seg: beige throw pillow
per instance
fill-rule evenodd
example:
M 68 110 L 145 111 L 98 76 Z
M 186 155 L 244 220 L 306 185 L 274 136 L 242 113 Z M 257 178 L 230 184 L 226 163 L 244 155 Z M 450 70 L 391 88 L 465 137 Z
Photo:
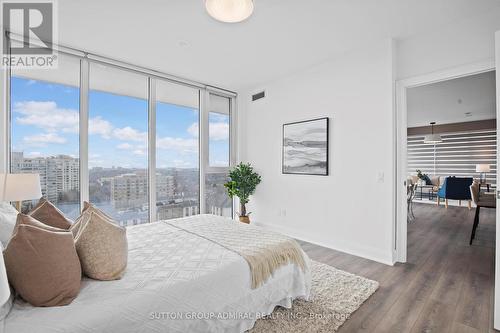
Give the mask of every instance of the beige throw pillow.
M 86 201 L 84 201 L 84 205 L 82 210 L 82 214 L 76 219 L 74 224 L 73 225 L 70 229 L 73 233 L 75 238 L 82 227 L 84 225 L 80 222 L 85 215 L 83 214 L 86 212 L 90 213 L 91 212 L 95 213 L 101 217 L 103 219 L 113 224 L 119 225 L 118 224 L 114 219 L 110 216 L 90 203 Z
M 43 223 L 50 226 L 62 229 L 68 229 L 72 226 L 72 221 L 66 218 L 62 212 L 52 204 L 48 201 L 42 198 L 37 205 L 28 215 L 29 215 Z
M 67 231 L 67 230 L 50 226 L 43 223 L 37 220 L 31 216 L 20 213 L 17 216 L 16 224 L 15 225 L 13 234 L 17 233 L 16 232 L 16 229 L 21 225 L 28 225 L 33 226 L 44 229 L 49 231 L 53 231 L 58 232 Z
M 128 247 L 126 233 L 126 229 L 117 225 L 103 215 L 87 208 L 77 220 L 71 229 L 75 238 L 75 244 L 84 274 L 93 279 L 100 280 L 113 280 L 120 279 L 125 272 L 127 264 L 128 254 Z
M 54 231 L 31 225 L 21 224 L 16 227 L 15 232 L 4 252 L 4 258 L 9 282 L 21 297 L 34 306 L 60 306 L 69 304 L 79 294 L 81 278 L 81 267 L 71 232 L 65 231 Z

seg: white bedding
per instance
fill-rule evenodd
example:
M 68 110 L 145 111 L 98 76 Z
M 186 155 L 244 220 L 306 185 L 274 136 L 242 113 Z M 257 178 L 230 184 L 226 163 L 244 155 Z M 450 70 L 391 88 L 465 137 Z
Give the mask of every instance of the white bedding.
M 80 295 L 68 307 L 36 308 L 17 299 L 4 324 L 5 333 L 58 332 L 190 332 L 242 332 L 251 328 L 259 315 L 270 314 L 276 305 L 290 307 L 292 300 L 298 297 L 308 298 L 311 284 L 309 260 L 304 252 L 308 268 L 304 271 L 292 264 L 282 267 L 263 285 L 256 289 L 251 289 L 249 265 L 241 256 L 210 241 L 160 222 L 128 228 L 129 255 L 127 272 L 121 280 L 107 282 L 83 279 Z M 192 219 L 204 219 L 208 222 L 216 216 L 200 215 L 183 219 L 187 223 Z

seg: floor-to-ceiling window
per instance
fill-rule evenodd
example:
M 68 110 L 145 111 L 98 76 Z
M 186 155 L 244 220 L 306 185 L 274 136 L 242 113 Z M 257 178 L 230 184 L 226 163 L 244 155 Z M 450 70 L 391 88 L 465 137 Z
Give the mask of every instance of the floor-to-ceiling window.
M 162 80 L 156 80 L 156 87 L 156 209 L 156 219 L 162 220 L 199 214 L 200 209 L 199 198 L 200 187 L 199 179 L 199 89 L 179 85 Z
M 57 69 L 45 70 L 19 70 L 13 69 L 10 82 L 11 92 L 10 98 L 11 144 L 10 169 L 12 173 L 40 173 L 41 187 L 43 197 L 50 201 L 70 217 L 74 218 L 79 215 L 80 207 L 79 158 L 79 98 L 80 62 L 79 58 L 60 54 L 59 59 L 59 65 Z M 29 210 L 37 201 L 24 202 L 23 211 Z
M 125 70 L 96 63 L 91 63 L 89 79 L 89 119 L 88 134 L 89 201 L 102 209 L 125 226 L 139 224 L 149 221 L 148 194 L 148 90 L 147 77 Z
M 209 98 L 208 113 L 207 117 L 208 121 L 208 164 L 206 169 L 205 182 L 205 212 L 211 214 L 227 216 L 232 216 L 232 201 L 227 194 L 226 190 L 223 185 L 228 181 L 228 176 L 231 152 L 230 147 L 230 134 L 231 98 L 225 97 L 210 93 Z
M 232 201 L 227 195 L 224 187 L 232 161 L 231 125 L 235 95 L 221 91 L 213 94 L 212 89 L 196 83 L 183 83 L 143 71 L 89 58 L 77 52 L 69 54 L 61 51 L 58 55 L 59 67 L 55 69 L 33 70 L 13 70 L 10 79 L 10 168 L 13 173 L 28 172 L 41 174 L 42 195 L 74 219 L 79 215 L 82 201 L 87 200 L 102 209 L 124 226 L 203 213 L 232 216 Z M 24 211 L 30 210 L 34 202 L 24 202 Z

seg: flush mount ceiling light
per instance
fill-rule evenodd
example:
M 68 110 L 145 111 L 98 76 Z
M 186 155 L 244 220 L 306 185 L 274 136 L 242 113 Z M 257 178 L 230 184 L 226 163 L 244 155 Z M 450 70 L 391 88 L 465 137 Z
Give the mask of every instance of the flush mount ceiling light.
M 248 18 L 252 14 L 254 7 L 253 0 L 206 0 L 205 3 L 206 9 L 210 16 L 219 21 L 227 23 L 235 23 L 240 22 Z
M 440 135 L 434 133 L 434 125 L 437 123 L 433 122 L 432 122 L 430 123 L 431 127 L 431 134 L 426 135 L 424 138 L 424 143 L 427 144 L 434 144 L 442 142 L 442 139 Z

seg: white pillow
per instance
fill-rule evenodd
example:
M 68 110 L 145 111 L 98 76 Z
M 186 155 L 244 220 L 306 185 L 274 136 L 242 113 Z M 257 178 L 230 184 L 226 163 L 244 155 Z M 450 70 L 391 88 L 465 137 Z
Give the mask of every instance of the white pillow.
M 0 325 L 8 314 L 12 306 L 13 299 L 13 295 L 10 289 L 6 272 L 6 270 L 3 258 L 3 248 L 0 243 Z M 1 326 L 0 329 L 1 332 Z
M 2 305 L 0 305 L 0 325 L 1 325 L 4 320 L 10 312 L 12 308 L 13 302 L 13 295 L 12 292 L 6 303 Z M 2 331 L 0 326 L 0 332 Z
M 2 243 L 4 248 L 6 247 L 12 235 L 14 227 L 16 223 L 18 212 L 10 203 L 6 202 L 0 202 L 0 243 Z

